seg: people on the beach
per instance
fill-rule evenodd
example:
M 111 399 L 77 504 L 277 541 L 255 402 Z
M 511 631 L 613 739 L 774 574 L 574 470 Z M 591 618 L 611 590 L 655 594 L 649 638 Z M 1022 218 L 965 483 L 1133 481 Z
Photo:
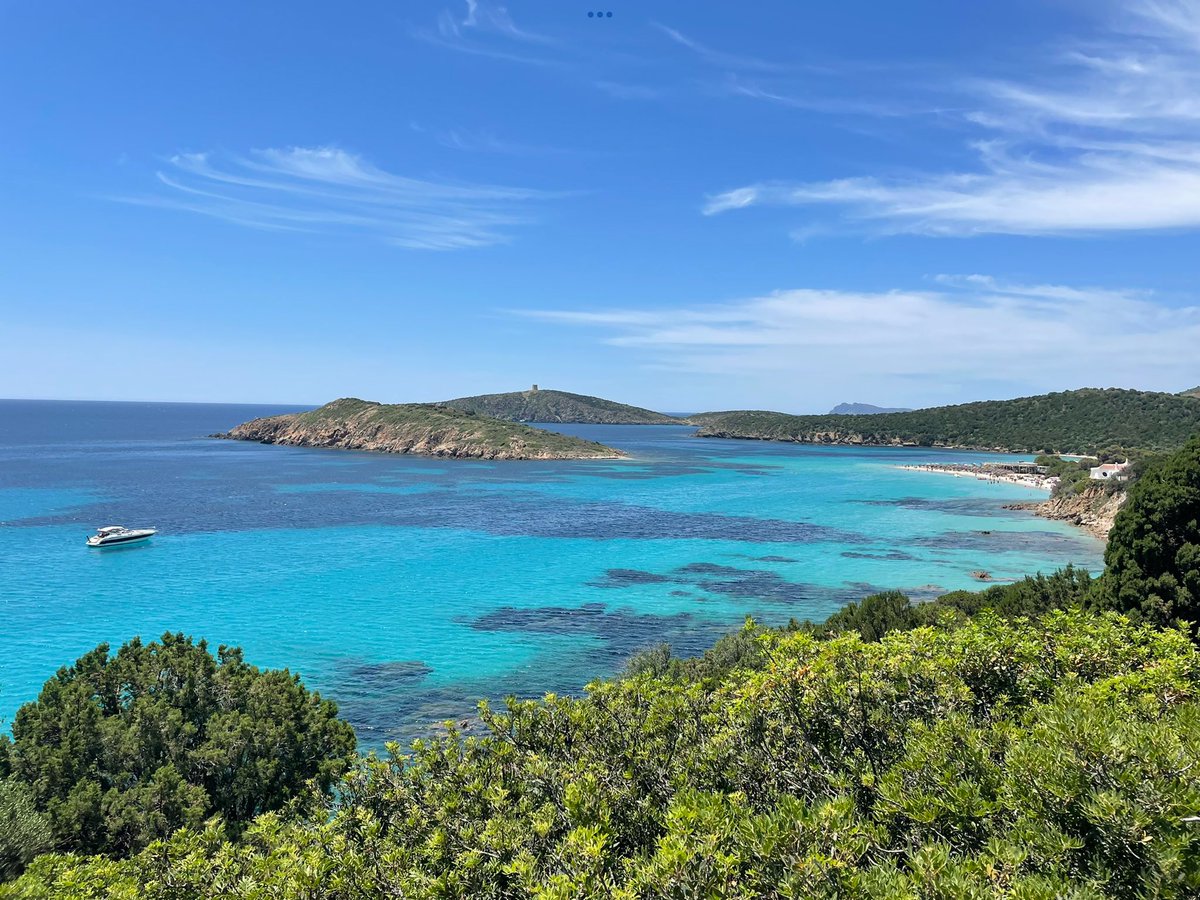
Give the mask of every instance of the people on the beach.
M 953 475 L 959 477 L 964 475 L 993 483 L 1004 483 L 1048 491 L 1052 490 L 1058 479 L 1054 477 L 1030 473 L 1011 473 L 989 468 L 984 464 L 946 463 L 927 463 L 921 464 L 898 466 L 904 469 Z

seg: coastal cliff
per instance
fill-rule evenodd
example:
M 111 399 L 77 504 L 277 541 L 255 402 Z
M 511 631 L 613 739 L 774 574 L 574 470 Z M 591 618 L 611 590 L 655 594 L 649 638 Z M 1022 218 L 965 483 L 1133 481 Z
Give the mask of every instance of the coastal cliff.
M 444 407 L 421 404 L 383 404 L 346 397 L 309 412 L 256 419 L 213 437 L 301 447 L 332 448 L 467 459 L 506 460 L 612 459 L 624 457 L 622 452 L 598 443 Z
M 1097 484 L 1071 496 L 1060 496 L 1039 502 L 1011 504 L 1005 508 L 1028 510 L 1043 518 L 1067 522 L 1082 528 L 1104 541 L 1107 537 L 1117 514 L 1128 496 L 1124 490 L 1112 492 L 1105 485 Z

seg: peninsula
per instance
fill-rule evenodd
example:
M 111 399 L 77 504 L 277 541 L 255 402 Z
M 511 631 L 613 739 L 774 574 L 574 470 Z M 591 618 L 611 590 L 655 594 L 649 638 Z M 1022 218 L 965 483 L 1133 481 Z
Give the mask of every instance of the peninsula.
M 543 390 L 534 385 L 530 391 L 489 394 L 454 399 L 438 405 L 510 421 L 521 422 L 600 424 L 683 424 L 679 419 L 647 409 L 590 396 L 554 390 Z
M 214 437 L 302 447 L 332 448 L 467 459 L 502 460 L 611 459 L 622 458 L 625 454 L 602 444 L 523 425 L 445 407 L 426 404 L 386 404 L 345 397 L 308 412 L 267 417 L 249 421 Z
M 699 437 L 771 440 L 805 443 L 936 447 L 1028 453 L 1089 453 L 1116 449 L 1156 451 L 1179 448 L 1200 428 L 1200 398 L 1166 393 L 1090 388 L 1007 400 L 978 402 L 898 413 L 863 415 L 794 415 L 764 411 L 737 411 L 699 414 L 688 418 L 697 427 Z

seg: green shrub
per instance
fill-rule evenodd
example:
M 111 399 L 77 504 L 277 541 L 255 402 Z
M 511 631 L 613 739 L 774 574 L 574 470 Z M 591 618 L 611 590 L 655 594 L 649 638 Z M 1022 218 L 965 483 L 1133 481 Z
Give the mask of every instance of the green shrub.
M 35 808 L 30 790 L 27 786 L 13 778 L 0 779 L 0 882 L 15 878 L 35 856 L 50 849 L 52 845 L 49 824 Z
M 327 790 L 346 767 L 355 747 L 352 728 L 336 718 L 336 706 L 309 692 L 287 671 L 262 671 L 245 663 L 239 650 L 222 647 L 214 659 L 204 642 L 195 643 L 179 634 L 165 634 L 160 642 L 131 641 L 110 657 L 108 645 L 100 645 L 46 683 L 37 700 L 20 708 L 15 719 L 8 764 L 14 776 L 29 786 L 37 808 L 47 814 L 57 845 L 77 852 L 127 854 L 184 826 L 198 827 L 209 817 L 218 814 L 232 831 L 266 811 L 280 808 L 312 782 L 318 790 Z
M 1178 452 L 1150 462 L 1130 489 L 1127 501 L 1116 518 L 1105 553 L 1106 570 L 1097 592 L 1098 603 L 1153 623 L 1166 624 L 1181 619 L 1194 625 L 1200 621 L 1200 434 Z
M 215 824 L 182 830 L 127 860 L 43 855 L 1 897 L 134 898 L 448 898 L 896 898 L 1189 898 L 1200 895 L 1200 830 L 1185 821 L 1200 811 L 1200 653 L 1185 633 L 1135 626 L 1119 616 L 1070 611 L 1022 621 L 987 613 L 949 629 L 921 627 L 866 641 L 854 631 L 824 640 L 803 630 L 743 632 L 759 646 L 757 662 L 697 680 L 643 674 L 592 685 L 584 697 L 509 702 L 502 711 L 483 710 L 486 737 L 447 736 L 416 744 L 411 755 L 366 760 L 343 781 L 333 811 L 259 816 L 235 843 Z

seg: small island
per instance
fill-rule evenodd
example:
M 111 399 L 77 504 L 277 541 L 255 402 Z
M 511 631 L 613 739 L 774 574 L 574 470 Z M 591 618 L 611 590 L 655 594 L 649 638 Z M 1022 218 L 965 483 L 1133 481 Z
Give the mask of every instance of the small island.
M 449 400 L 439 405 L 508 421 L 521 422 L 640 425 L 645 424 L 682 424 L 681 420 L 658 412 L 596 397 L 540 388 L 535 384 L 527 391 L 480 395 Z
M 388 453 L 413 454 L 460 459 L 502 460 L 619 459 L 626 454 L 598 443 L 438 405 L 420 404 L 385 404 L 353 398 L 342 398 L 312 411 L 255 419 L 213 437 L 301 447 L 346 449 Z

